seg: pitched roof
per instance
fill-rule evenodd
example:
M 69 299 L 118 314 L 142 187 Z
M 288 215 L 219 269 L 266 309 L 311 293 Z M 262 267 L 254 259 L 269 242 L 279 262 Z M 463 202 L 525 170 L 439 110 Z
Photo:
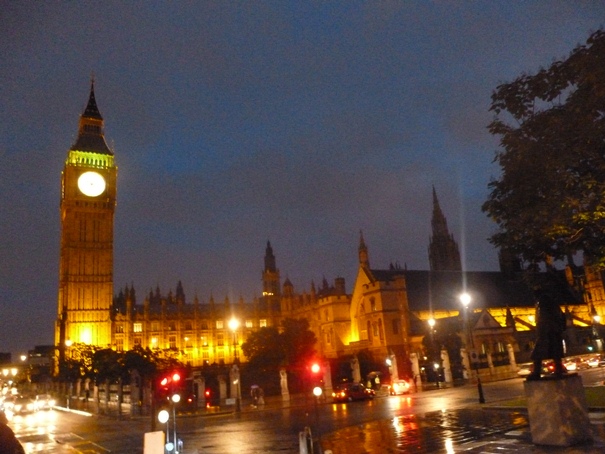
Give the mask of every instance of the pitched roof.
M 472 307 L 479 308 L 514 307 L 533 307 L 536 303 L 533 289 L 527 282 L 521 279 L 520 275 L 513 277 L 501 272 L 476 272 L 409 270 L 394 269 L 386 270 L 372 270 L 371 272 L 373 278 L 378 281 L 388 282 L 394 280 L 398 276 L 405 275 L 409 307 L 411 311 L 434 310 L 452 310 L 457 311 L 461 309 L 460 295 L 465 291 L 470 294 Z M 542 287 L 550 287 L 557 296 L 560 304 L 575 304 L 579 302 L 577 296 L 573 295 L 566 283 L 562 274 L 544 273 L 539 273 L 535 277 Z

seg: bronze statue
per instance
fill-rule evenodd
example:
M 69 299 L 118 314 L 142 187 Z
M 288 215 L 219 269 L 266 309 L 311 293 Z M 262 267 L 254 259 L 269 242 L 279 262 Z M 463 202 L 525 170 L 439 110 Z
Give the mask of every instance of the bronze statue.
M 566 327 L 566 323 L 565 316 L 555 299 L 547 293 L 541 293 L 538 297 L 538 301 L 536 305 L 536 316 L 537 338 L 536 343 L 531 355 L 534 364 L 532 373 L 526 379 L 531 380 L 540 379 L 543 360 L 550 359 L 554 360 L 554 372 L 555 376 L 561 376 L 567 372 L 562 362 L 563 354 L 563 333 Z

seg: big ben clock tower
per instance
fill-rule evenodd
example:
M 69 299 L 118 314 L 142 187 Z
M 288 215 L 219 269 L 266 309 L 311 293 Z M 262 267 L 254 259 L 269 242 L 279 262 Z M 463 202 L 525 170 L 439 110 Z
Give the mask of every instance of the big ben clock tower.
M 60 211 L 61 215 L 61 233 L 58 304 L 58 315 L 55 331 L 55 341 L 63 358 L 66 349 L 72 343 L 83 343 L 107 348 L 111 342 L 111 307 L 113 295 L 113 237 L 117 168 L 114 162 L 114 154 L 104 139 L 104 121 L 96 105 L 93 80 L 91 87 L 88 103 L 80 119 L 77 139 L 68 152 L 62 175 Z

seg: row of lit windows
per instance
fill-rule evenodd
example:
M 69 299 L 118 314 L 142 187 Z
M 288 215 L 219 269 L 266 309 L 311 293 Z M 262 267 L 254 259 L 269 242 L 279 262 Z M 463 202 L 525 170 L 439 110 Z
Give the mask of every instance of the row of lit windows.
M 144 330 L 142 322 L 135 322 L 133 325 L 133 333 L 142 333 Z M 161 322 L 157 321 L 151 322 L 151 327 L 150 331 L 154 332 L 161 331 Z M 172 321 L 166 323 L 165 329 L 169 331 L 177 331 L 177 322 Z M 193 331 L 193 326 L 191 321 L 185 321 L 183 331 Z M 226 325 L 223 320 L 217 320 L 215 323 L 216 329 L 225 329 Z M 115 324 L 115 333 L 124 333 L 125 331 L 123 324 Z M 245 325 L 246 328 L 250 329 L 254 328 L 254 324 L 252 320 L 246 320 Z M 202 321 L 201 324 L 200 329 L 204 330 L 208 330 L 209 325 L 207 321 Z M 267 320 L 262 318 L 259 322 L 259 328 L 267 327 Z

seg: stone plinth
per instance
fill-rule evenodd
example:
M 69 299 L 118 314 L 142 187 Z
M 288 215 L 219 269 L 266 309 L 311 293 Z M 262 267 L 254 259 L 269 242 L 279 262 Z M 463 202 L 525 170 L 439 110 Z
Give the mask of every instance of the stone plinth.
M 576 374 L 570 374 L 559 378 L 547 377 L 540 380 L 526 381 L 524 385 L 528 406 L 528 413 L 532 440 L 533 444 L 557 446 L 569 446 L 592 441 L 591 428 L 587 408 L 584 390 L 581 378 Z

